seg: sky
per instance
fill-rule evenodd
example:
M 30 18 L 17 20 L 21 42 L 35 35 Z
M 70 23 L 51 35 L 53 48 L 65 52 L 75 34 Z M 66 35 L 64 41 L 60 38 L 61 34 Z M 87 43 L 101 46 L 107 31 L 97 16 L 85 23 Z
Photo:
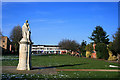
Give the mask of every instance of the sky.
M 2 2 L 119 2 L 119 0 L 2 0 Z
M 81 43 L 84 39 L 88 43 L 93 42 L 87 37 L 91 36 L 92 33 L 96 26 L 100 26 L 103 27 L 104 31 L 106 31 L 109 36 L 110 41 L 112 41 L 112 35 L 117 31 L 118 25 L 118 3 L 116 2 L 3 2 L 2 5 L 2 29 L 3 35 L 10 37 L 10 33 L 14 27 L 15 26 L 19 24 L 22 27 L 26 20 L 28 20 L 30 28 L 31 28 L 31 38 L 34 43 L 34 44 L 47 45 L 56 45 L 63 39 L 68 39 L 75 40 L 79 43 Z

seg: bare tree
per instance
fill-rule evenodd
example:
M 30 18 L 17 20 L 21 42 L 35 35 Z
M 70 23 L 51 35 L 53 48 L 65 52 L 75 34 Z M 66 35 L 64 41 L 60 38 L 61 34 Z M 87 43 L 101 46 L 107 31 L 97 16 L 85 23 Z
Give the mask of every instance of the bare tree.
M 63 39 L 64 40 L 60 41 L 58 45 L 62 47 L 63 48 L 68 49 L 66 50 L 76 51 L 78 49 L 79 45 L 80 44 L 75 41 L 76 40 Z
M 13 45 L 14 45 L 16 53 L 17 51 L 18 53 L 19 47 L 19 42 L 22 38 L 22 30 L 21 26 L 17 25 L 18 26 L 15 26 L 12 30 L 10 34 L 10 40 L 11 40 Z

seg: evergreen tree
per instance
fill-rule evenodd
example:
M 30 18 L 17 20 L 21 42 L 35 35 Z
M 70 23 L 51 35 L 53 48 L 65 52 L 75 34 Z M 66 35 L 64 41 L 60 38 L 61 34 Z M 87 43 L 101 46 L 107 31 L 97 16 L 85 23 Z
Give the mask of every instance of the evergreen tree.
M 108 44 L 109 42 L 108 43 L 109 39 L 108 36 L 110 35 L 107 35 L 107 34 L 103 29 L 101 26 L 96 26 L 94 31 L 93 29 L 92 35 L 88 38 L 94 41 L 96 43 L 103 43 Z
M 114 38 L 113 43 L 113 47 L 115 51 L 118 55 L 119 59 L 119 64 L 120 62 L 120 27 L 119 27 L 117 32 L 116 33 L 113 37 Z
M 107 48 L 107 45 L 104 43 L 97 43 L 95 49 L 97 56 L 98 59 L 106 59 L 107 60 L 109 56 Z
M 79 49 L 80 54 L 83 54 L 81 55 L 85 57 L 86 55 L 86 50 L 85 49 L 87 42 L 83 40 L 81 43 L 81 44 L 78 49 Z

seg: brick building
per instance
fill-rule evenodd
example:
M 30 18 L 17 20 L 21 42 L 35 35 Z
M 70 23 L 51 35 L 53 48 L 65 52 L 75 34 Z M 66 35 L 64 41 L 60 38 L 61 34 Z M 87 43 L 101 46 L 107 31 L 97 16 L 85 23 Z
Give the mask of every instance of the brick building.
M 2 49 L 2 53 L 4 54 L 9 53 L 12 49 L 11 43 L 8 37 L 6 36 L 1 36 L 1 41 L 0 46 Z

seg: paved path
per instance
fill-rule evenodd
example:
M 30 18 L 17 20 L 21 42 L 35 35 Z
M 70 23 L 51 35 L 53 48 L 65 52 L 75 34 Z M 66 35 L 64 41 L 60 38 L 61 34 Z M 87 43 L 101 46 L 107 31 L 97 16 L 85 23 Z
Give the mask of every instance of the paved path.
M 57 73 L 57 71 L 107 71 L 111 72 L 109 71 L 114 72 L 120 72 L 120 70 L 114 69 L 110 70 L 112 69 L 63 69 L 49 68 L 42 68 L 42 66 L 40 67 L 33 67 L 33 69 L 29 71 L 25 70 L 16 70 L 17 67 L 15 66 L 2 66 L 2 72 L 5 73 L 9 73 L 22 74 L 41 74 L 52 75 L 50 74 L 56 75 Z
M 116 72 L 120 72 L 120 70 L 114 69 L 115 70 L 105 69 L 56 69 L 56 71 L 105 71 Z
M 38 69 L 35 67 L 33 67 L 37 69 L 29 70 L 30 71 L 26 70 L 16 70 L 17 67 L 15 66 L 2 66 L 2 73 L 9 73 L 22 74 L 44 74 L 49 75 L 53 74 L 53 75 L 57 74 L 57 72 L 55 68 L 43 69 Z

